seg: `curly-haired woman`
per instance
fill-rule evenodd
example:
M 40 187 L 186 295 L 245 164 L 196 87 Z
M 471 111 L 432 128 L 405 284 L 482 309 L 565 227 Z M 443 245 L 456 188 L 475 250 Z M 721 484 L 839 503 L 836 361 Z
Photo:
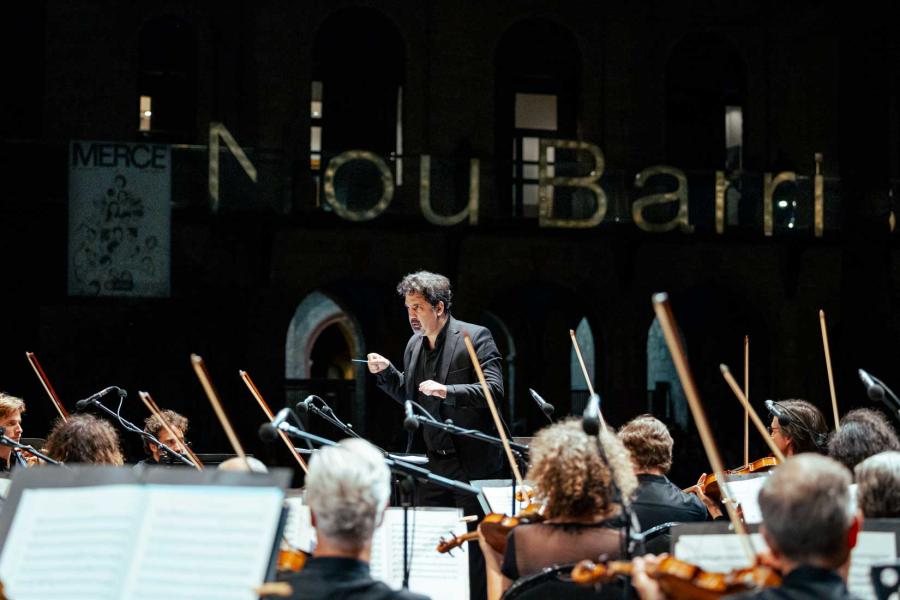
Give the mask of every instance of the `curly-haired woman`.
M 530 447 L 531 464 L 527 477 L 535 489 L 536 499 L 544 504 L 544 522 L 516 526 L 508 535 L 505 555 L 501 555 L 481 540 L 489 575 L 489 590 L 492 580 L 504 590 L 516 579 L 540 572 L 543 568 L 606 555 L 613 559 L 621 554 L 623 537 L 618 518 L 621 509 L 618 498 L 622 495 L 630 498 L 637 485 L 628 452 L 613 432 L 601 431 L 603 453 L 599 450 L 596 437 L 585 435 L 579 419 L 569 419 L 543 429 L 535 436 Z

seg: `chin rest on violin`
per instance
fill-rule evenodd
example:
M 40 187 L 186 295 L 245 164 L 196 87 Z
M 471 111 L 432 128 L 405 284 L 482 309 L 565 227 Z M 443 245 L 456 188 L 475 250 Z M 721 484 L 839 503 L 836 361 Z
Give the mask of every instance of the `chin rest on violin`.
M 764 472 L 776 467 L 779 463 L 775 457 L 765 457 L 742 466 L 735 469 L 726 470 L 724 474 L 727 476 L 736 475 L 745 475 Z M 719 501 L 721 497 L 721 492 L 719 488 L 719 483 L 715 473 L 707 474 L 705 473 L 700 476 L 696 485 L 700 488 L 701 492 L 714 500 Z
M 666 555 L 655 567 L 648 565 L 647 574 L 657 580 L 663 592 L 673 600 L 689 599 L 706 600 L 715 600 L 724 596 L 754 590 L 758 588 L 781 585 L 781 577 L 769 568 L 760 566 L 723 573 L 707 572 L 694 565 Z M 586 560 L 577 564 L 570 575 L 575 582 L 588 585 L 610 581 L 619 575 L 631 576 L 634 567 L 630 561 L 611 561 L 599 564 Z

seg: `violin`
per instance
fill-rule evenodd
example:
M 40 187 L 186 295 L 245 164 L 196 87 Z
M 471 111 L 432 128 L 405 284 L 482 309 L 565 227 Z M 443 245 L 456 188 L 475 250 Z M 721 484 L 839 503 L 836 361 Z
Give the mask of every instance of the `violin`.
M 279 550 L 277 562 L 277 571 L 281 573 L 289 572 L 294 573 L 301 571 L 310 557 L 310 554 L 301 550 L 293 548 L 283 548 Z
M 708 572 L 694 565 L 666 555 L 656 566 L 648 564 L 647 573 L 658 582 L 662 591 L 672 600 L 715 600 L 729 595 L 756 590 L 761 587 L 779 586 L 782 578 L 769 567 L 760 566 L 723 573 Z M 572 580 L 579 584 L 590 585 L 601 582 L 607 582 L 620 575 L 631 576 L 633 571 L 633 564 L 629 561 L 613 561 L 597 564 L 589 560 L 578 562 L 571 572 Z
M 759 459 L 734 469 L 724 471 L 724 475 L 745 475 L 764 472 L 776 467 L 779 463 L 777 458 L 771 456 Z M 705 473 L 700 476 L 696 485 L 702 493 L 714 500 L 719 501 L 721 497 L 718 480 L 715 473 L 707 474 Z M 690 493 L 690 488 L 683 491 Z
M 543 510 L 543 505 L 532 503 L 515 516 L 509 516 L 499 513 L 491 513 L 485 516 L 479 525 L 479 531 L 468 532 L 460 536 L 455 535 L 449 540 L 441 537 L 436 550 L 440 553 L 447 553 L 467 542 L 477 540 L 480 531 L 486 542 L 490 547 L 501 554 L 505 553 L 507 541 L 507 536 L 517 525 L 542 522 L 544 518 L 542 514 Z

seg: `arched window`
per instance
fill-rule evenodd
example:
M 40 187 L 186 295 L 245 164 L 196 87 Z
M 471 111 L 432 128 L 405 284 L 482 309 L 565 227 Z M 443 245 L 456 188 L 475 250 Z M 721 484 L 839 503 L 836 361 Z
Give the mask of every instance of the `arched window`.
M 136 107 L 139 111 L 137 122 L 139 131 L 144 135 L 160 141 L 179 142 L 194 142 L 196 131 L 197 78 L 197 45 L 196 34 L 192 26 L 184 20 L 169 16 L 148 21 L 141 29 L 139 47 L 138 100 Z
M 366 150 L 374 152 L 393 165 L 396 185 L 402 185 L 402 90 L 405 74 L 405 44 L 396 26 L 379 11 L 361 6 L 337 11 L 326 19 L 317 32 L 313 48 L 313 78 L 311 90 L 310 166 L 316 180 L 330 158 L 346 150 Z M 342 168 L 342 176 L 367 180 L 378 175 L 366 162 L 355 161 Z M 360 186 L 366 189 L 378 190 L 380 185 Z M 360 201 L 363 206 L 369 199 Z
M 365 346 L 360 327 L 355 318 L 344 310 L 334 299 L 319 291 L 313 291 L 299 304 L 289 325 L 286 343 L 286 359 L 285 368 L 288 403 L 292 406 L 310 394 L 315 394 L 324 398 L 342 420 L 351 422 L 362 431 L 365 417 L 364 385 L 357 385 L 357 381 L 365 381 L 364 365 L 351 362 L 351 358 L 363 355 Z
M 646 348 L 647 358 L 647 385 L 648 403 L 647 412 L 658 416 L 668 422 L 673 422 L 683 430 L 687 430 L 689 419 L 687 400 L 680 382 L 660 325 L 655 317 L 649 328 Z
M 570 354 L 570 384 L 572 408 L 572 414 L 578 415 L 582 414 L 589 398 L 589 388 L 573 345 Z M 595 358 L 595 343 L 594 336 L 587 318 L 581 319 L 575 331 L 576 337 L 585 367 L 593 385 L 596 379 Z
M 578 84 L 581 71 L 581 58 L 577 43 L 571 33 L 555 23 L 544 19 L 530 19 L 516 24 L 503 35 L 495 54 L 497 147 L 495 155 L 498 161 L 497 176 L 501 186 L 500 198 L 510 197 L 509 215 L 523 217 L 536 217 L 538 213 L 538 163 L 540 138 L 575 139 L 577 131 Z M 578 171 L 576 157 L 569 152 L 559 151 L 549 157 L 550 175 L 561 176 L 574 175 Z M 578 212 L 583 199 L 576 188 L 556 190 L 556 209 L 563 212 Z M 501 158 L 510 156 L 510 164 Z

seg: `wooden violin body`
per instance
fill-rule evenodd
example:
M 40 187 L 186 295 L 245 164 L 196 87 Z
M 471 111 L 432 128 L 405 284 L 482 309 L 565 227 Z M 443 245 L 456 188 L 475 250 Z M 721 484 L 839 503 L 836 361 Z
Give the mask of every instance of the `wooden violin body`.
M 780 576 L 769 568 L 760 566 L 723 573 L 708 572 L 692 564 L 666 556 L 653 568 L 648 570 L 648 575 L 656 579 L 664 593 L 673 600 L 716 600 L 725 596 L 754 590 L 761 587 L 778 586 L 781 582 Z M 573 568 L 571 576 L 576 583 L 587 585 L 609 581 L 620 575 L 631 576 L 633 569 L 632 563 L 627 561 L 612 561 L 598 564 L 587 560 L 579 563 Z
M 745 475 L 765 472 L 775 467 L 779 464 L 776 458 L 771 456 L 762 458 L 737 468 L 725 471 L 725 476 L 738 475 Z M 700 491 L 709 497 L 717 501 L 721 500 L 721 492 L 719 488 L 719 482 L 714 472 L 710 474 L 703 473 L 696 484 Z
M 511 517 L 500 513 L 491 513 L 485 516 L 479 525 L 479 529 L 487 544 L 496 551 L 503 554 L 506 548 L 507 536 L 512 529 L 521 524 L 537 523 L 544 520 L 542 514 L 543 506 L 539 504 L 531 504 L 516 515 Z M 461 536 L 455 536 L 449 540 L 441 538 L 437 547 L 438 553 L 446 553 L 466 542 L 478 540 L 479 532 L 469 532 Z

